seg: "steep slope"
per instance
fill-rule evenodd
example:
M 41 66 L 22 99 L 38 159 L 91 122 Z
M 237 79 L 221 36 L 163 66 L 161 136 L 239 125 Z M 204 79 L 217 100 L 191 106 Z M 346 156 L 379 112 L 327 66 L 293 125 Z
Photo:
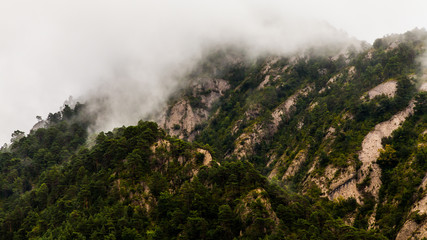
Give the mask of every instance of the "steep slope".
M 221 79 L 229 83 L 229 88 L 219 97 L 198 128 L 198 132 L 190 138 L 198 142 L 208 143 L 215 151 L 215 157 L 219 159 L 237 159 L 250 161 L 265 175 L 270 179 L 304 194 L 314 187 L 318 187 L 323 196 L 332 200 L 353 198 L 361 205 L 348 219 L 354 226 L 377 228 L 382 217 L 377 210 L 382 208 L 381 188 L 385 188 L 382 175 L 383 167 L 376 163 L 385 147 L 382 140 L 391 136 L 412 116 L 414 108 L 423 104 L 413 100 L 417 93 L 415 88 L 422 79 L 423 72 L 417 60 L 424 53 L 427 34 L 421 30 L 415 30 L 401 35 L 393 35 L 377 40 L 372 47 L 366 46 L 358 51 L 353 48 L 337 49 L 322 54 L 308 50 L 291 57 L 269 56 L 255 60 L 241 60 L 221 74 Z M 402 225 L 390 224 L 397 229 Z M 396 231 L 388 237 L 396 237 Z M 197 93 L 192 96 L 202 99 Z
M 207 120 L 215 102 L 219 100 L 220 97 L 224 95 L 224 92 L 230 88 L 229 83 L 222 79 L 202 78 L 204 79 L 198 79 L 192 84 L 189 87 L 192 91 L 176 102 L 170 105 L 168 110 L 162 115 L 158 121 L 160 126 L 169 132 L 169 133 L 182 139 L 194 140 L 195 137 L 198 133 L 201 124 L 202 124 Z
M 379 188 L 381 187 L 381 170 L 376 162 L 380 155 L 380 150 L 383 150 L 381 142 L 382 138 L 390 137 L 393 131 L 395 131 L 406 119 L 409 115 L 413 113 L 414 102 L 411 102 L 409 106 L 402 111 L 392 116 L 392 119 L 377 124 L 373 130 L 367 134 L 363 140 L 361 150 L 358 157 L 362 164 L 360 168 L 355 175 L 348 179 L 341 185 L 332 190 L 333 193 L 330 194 L 330 198 L 334 199 L 344 194 L 348 194 L 348 190 L 342 189 L 342 185 L 353 185 L 353 189 L 356 189 L 356 184 L 362 184 L 368 177 L 369 181 L 363 190 L 370 193 L 377 199 L 378 199 Z M 360 197 L 361 195 L 357 193 L 353 197 Z
M 172 97 L 161 115 L 155 118 L 157 123 L 140 121 L 136 126 L 122 127 L 93 137 L 93 143 L 85 141 L 91 121 L 81 104 L 50 115 L 47 120 L 27 136 L 20 134 L 10 148 L 3 148 L 0 153 L 0 239 L 235 239 L 400 239 L 423 237 L 427 219 L 425 190 L 427 166 L 426 134 L 427 94 L 416 89 L 422 85 L 424 71 L 417 60 L 425 51 L 426 31 L 415 30 L 401 35 L 392 35 L 375 41 L 373 46 L 337 48 L 329 45 L 321 49 L 307 49 L 290 56 L 276 56 L 271 54 L 255 59 L 245 56 L 243 51 L 229 49 L 214 51 L 184 78 L 183 88 Z
M 51 154 L 60 138 L 56 139 L 49 146 L 49 139 L 29 142 L 28 140 L 59 125 L 66 125 L 68 121 L 59 114 L 56 125 L 51 123 L 44 129 L 39 129 L 14 144 L 11 152 L 0 154 L 2 165 L 1 169 L 2 188 L 12 186 L 9 192 L 2 191 L 0 199 L 0 239 L 224 239 L 237 239 L 282 238 L 286 236 L 293 238 L 307 238 L 334 239 L 358 237 L 366 239 L 384 239 L 381 235 L 347 226 L 338 217 L 355 207 L 352 202 L 342 202 L 335 204 L 319 198 L 315 193 L 305 197 L 292 193 L 270 183 L 248 161 L 225 161 L 219 164 L 205 148 L 166 135 L 155 123 L 140 121 L 137 126 L 122 127 L 107 133 L 100 133 L 96 138 L 96 144 L 90 148 L 82 146 L 77 152 L 57 162 L 41 167 L 32 179 L 30 188 L 20 188 L 19 183 L 28 179 L 23 170 L 34 164 L 34 156 L 22 155 L 22 150 L 42 147 L 47 155 Z M 74 132 L 76 138 L 81 133 Z

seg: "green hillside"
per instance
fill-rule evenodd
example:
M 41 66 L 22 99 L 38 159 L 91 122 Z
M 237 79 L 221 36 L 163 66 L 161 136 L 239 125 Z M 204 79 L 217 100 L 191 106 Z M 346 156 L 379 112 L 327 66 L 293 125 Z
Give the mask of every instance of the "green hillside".
M 339 239 L 352 239 L 356 236 L 361 239 L 376 238 L 380 235 L 345 225 L 338 217 L 357 207 L 354 201 L 344 201 L 333 203 L 318 197 L 316 191 L 304 197 L 271 183 L 247 161 L 223 161 L 219 164 L 203 146 L 193 144 L 168 136 L 153 122 L 139 122 L 137 126 L 122 127 L 111 132 L 98 134 L 93 148 L 74 145 L 87 134 L 81 130 L 85 123 L 66 118 L 63 111 L 56 116 L 62 116 L 45 129 L 39 129 L 13 145 L 11 152 L 1 153 L 1 239 L 8 239 L 232 239 L 236 237 L 244 239 L 256 239 L 261 238 L 282 239 L 285 234 L 290 239 L 309 238 L 313 236 L 328 239 L 335 235 Z
M 45 126 L 25 135 L 15 131 L 14 143 L 0 152 L 0 239 L 393 239 L 422 238 L 427 224 L 426 188 L 427 158 L 427 93 L 419 89 L 426 77 L 420 58 L 424 55 L 427 31 L 415 30 L 401 35 L 391 35 L 375 41 L 373 46 L 325 47 L 321 49 L 309 49 L 287 57 L 271 55 L 253 59 L 246 56 L 244 51 L 232 49 L 214 51 L 201 61 L 198 68 L 188 75 L 186 86 L 169 100 L 167 108 L 155 123 L 141 120 L 136 126 L 121 127 L 88 138 L 88 130 L 93 123 L 87 112 L 87 103 L 64 108 L 61 112 L 49 115 Z

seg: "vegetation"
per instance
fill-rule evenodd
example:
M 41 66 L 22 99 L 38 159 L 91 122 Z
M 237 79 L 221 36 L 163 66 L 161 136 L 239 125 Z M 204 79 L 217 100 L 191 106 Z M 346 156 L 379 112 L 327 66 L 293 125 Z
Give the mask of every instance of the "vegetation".
M 231 86 L 214 106 L 207 121 L 197 125 L 198 135 L 193 143 L 170 136 L 155 123 L 142 121 L 135 126 L 122 127 L 94 136 L 94 144 L 87 144 L 87 130 L 91 123 L 90 119 L 83 117 L 85 106 L 78 103 L 73 109 L 66 105 L 63 110 L 48 116 L 47 125 L 26 135 L 19 131 L 13 133 L 13 145 L 0 151 L 0 239 L 393 239 L 408 219 L 420 224 L 425 223 L 426 214 L 412 211 L 412 206 L 426 194 L 421 186 L 427 170 L 427 93 L 416 91 L 415 80 L 422 70 L 416 60 L 423 51 L 427 34 L 415 35 L 410 32 L 403 35 L 388 37 L 375 41 L 373 47 L 357 52 L 350 49 L 346 55 L 338 53 L 332 57 L 309 50 L 298 58 L 272 57 L 260 58 L 253 62 L 223 61 L 228 52 L 213 52 L 190 77 L 206 76 L 225 79 Z M 364 137 L 377 125 L 407 107 L 412 100 L 416 101 L 414 112 L 390 137 L 382 139 L 383 149 L 376 163 L 381 167 L 381 188 L 377 198 L 364 191 L 372 179 L 366 178 L 356 186 L 362 194 L 362 200 L 338 197 L 331 202 L 328 193 L 312 179 L 324 179 L 329 169 L 337 169 L 331 179 L 337 179 L 349 169 L 358 170 L 362 164 L 358 157 Z M 393 98 L 383 95 L 370 99 L 366 97 L 368 91 L 385 81 L 397 81 L 397 89 Z M 201 100 L 183 91 L 194 109 L 206 107 Z M 295 99 L 285 112 L 284 104 L 290 99 Z M 369 229 L 370 218 L 375 218 L 375 224 Z M 183 127 L 176 123 L 171 130 L 178 130 Z M 231 55 L 240 57 L 241 52 L 234 50 Z M 291 165 L 295 170 L 284 177 Z M 283 112 L 279 119 L 272 113 Z M 239 156 L 238 149 L 245 153 Z
M 220 165 L 214 161 L 205 167 L 202 163 L 205 155 L 199 153 L 197 146 L 168 136 L 153 122 L 139 122 L 137 126 L 123 127 L 107 133 L 97 135 L 95 147 L 89 148 L 80 145 L 78 151 L 60 159 L 56 158 L 57 145 L 62 144 L 62 151 L 77 149 L 72 140 L 64 142 L 63 138 L 78 139 L 84 137 L 85 133 L 77 131 L 70 126 L 82 126 L 78 121 L 70 125 L 70 120 L 63 117 L 45 129 L 40 129 L 14 144 L 11 153 L 1 153 L 1 190 L 0 235 L 2 239 L 161 239 L 232 239 L 236 237 L 247 239 L 256 239 L 268 236 L 273 239 L 282 239 L 284 235 L 291 239 L 308 239 L 313 237 L 329 239 L 333 236 L 340 236 L 339 239 L 352 239 L 357 236 L 362 239 L 376 239 L 381 235 L 347 226 L 338 218 L 356 206 L 354 202 L 343 202 L 333 203 L 314 194 L 303 197 L 285 190 L 268 182 L 248 161 L 225 161 Z M 61 126 L 64 131 L 62 136 L 56 132 L 56 138 L 39 137 L 52 131 L 58 131 Z M 27 149 L 34 148 L 44 149 L 33 153 Z M 25 159 L 21 159 L 23 154 L 27 154 Z

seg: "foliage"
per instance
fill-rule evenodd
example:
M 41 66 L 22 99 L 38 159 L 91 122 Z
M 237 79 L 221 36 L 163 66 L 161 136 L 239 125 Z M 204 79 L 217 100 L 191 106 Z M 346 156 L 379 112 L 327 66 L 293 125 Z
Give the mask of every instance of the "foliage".
M 225 79 L 232 86 L 213 107 L 208 121 L 197 125 L 198 135 L 194 144 L 169 136 L 153 122 L 140 121 L 136 126 L 122 127 L 96 135 L 94 144 L 86 144 L 87 130 L 91 123 L 84 115 L 84 105 L 79 104 L 73 109 L 66 105 L 61 112 L 49 114 L 46 127 L 26 135 L 16 130 L 11 147 L 0 152 L 0 239 L 347 239 L 379 239 L 394 238 L 406 219 L 423 222 L 426 215 L 416 213 L 410 214 L 411 206 L 424 195 L 419 187 L 427 170 L 426 107 L 426 93 L 416 93 L 413 75 L 421 72 L 415 59 L 422 53 L 422 39 L 407 32 L 394 48 L 389 38 L 376 40 L 373 47 L 359 52 L 349 49 L 348 54 L 328 57 L 310 49 L 296 59 L 262 57 L 251 62 L 222 61 L 230 54 L 242 56 L 237 50 L 212 52 L 190 77 L 206 76 Z M 414 113 L 391 137 L 383 139 L 383 149 L 377 162 L 382 170 L 381 186 L 379 199 L 365 193 L 361 203 L 352 198 L 330 201 L 315 184 L 307 184 L 307 176 L 321 177 L 329 165 L 341 171 L 350 167 L 357 170 L 361 166 L 358 156 L 364 138 L 374 127 L 408 106 L 413 98 L 416 102 Z M 372 99 L 363 98 L 370 89 L 388 80 L 398 81 L 395 97 L 379 96 Z M 247 155 L 239 159 L 232 153 L 242 142 L 241 135 L 254 136 L 252 146 L 246 146 Z M 304 159 L 293 175 L 282 180 L 284 173 L 300 153 L 304 153 Z M 292 96 L 294 103 L 280 119 L 273 117 Z M 195 95 L 184 95 L 193 107 L 198 107 L 201 102 Z M 370 217 L 374 211 L 378 230 L 367 230 Z M 264 176 L 275 170 L 279 173 L 271 180 Z M 362 189 L 369 184 L 370 177 L 357 186 Z M 351 226 L 343 221 L 354 218 Z M 182 126 L 174 125 L 172 130 L 179 130 Z
M 68 160 L 42 165 L 38 175 L 34 177 L 28 188 L 23 188 L 26 177 L 21 170 L 27 163 L 12 157 L 22 155 L 21 148 L 32 148 L 32 145 L 16 145 L 13 152 L 9 154 L 2 154 L 2 163 L 15 162 L 10 166 L 2 166 L 2 189 L 11 188 L 7 193 L 3 192 L 1 200 L 2 208 L 0 213 L 0 239 L 103 239 L 229 239 L 238 238 L 247 239 L 287 237 L 299 236 L 303 239 L 315 238 L 326 239 L 341 236 L 361 236 L 372 239 L 381 238 L 378 234 L 349 227 L 335 217 L 353 209 L 345 210 L 339 206 L 320 198 L 307 198 L 284 190 L 278 186 L 272 184 L 256 170 L 252 164 L 246 161 L 227 161 L 219 165 L 214 162 L 208 166 L 200 166 L 200 160 L 205 155 L 197 153 L 194 145 L 167 136 L 154 122 L 139 122 L 137 126 L 121 127 L 113 132 L 101 133 L 97 136 L 95 146 L 88 148 L 81 146 L 78 151 L 70 156 Z M 49 147 L 62 139 L 58 138 L 51 142 L 24 142 L 40 145 L 44 143 L 45 156 L 52 152 Z M 263 189 L 260 195 L 254 195 L 257 200 L 253 203 L 245 201 L 260 189 Z M 38 133 L 32 133 L 26 138 L 31 138 Z M 61 119 L 57 124 L 67 124 Z M 57 126 L 52 124 L 46 131 Z M 276 215 L 278 222 L 273 218 L 271 214 Z M 199 174 L 193 175 L 195 169 Z M 17 181 L 22 182 L 17 187 Z

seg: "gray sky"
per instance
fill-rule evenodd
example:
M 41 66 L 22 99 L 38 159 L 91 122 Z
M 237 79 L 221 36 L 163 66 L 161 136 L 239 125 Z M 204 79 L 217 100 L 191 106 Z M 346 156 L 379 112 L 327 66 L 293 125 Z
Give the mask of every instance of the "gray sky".
M 416 0 L 397 1 L 337 0 L 314 1 L 302 0 L 297 1 L 205 0 L 162 1 L 118 0 L 37 0 L 0 0 L 0 143 L 9 142 L 11 133 L 17 129 L 27 132 L 35 124 L 37 115 L 46 117 L 49 112 L 56 112 L 70 95 L 77 99 L 89 99 L 94 94 L 105 94 L 112 99 L 108 102 L 110 114 L 101 128 L 106 130 L 125 124 L 131 124 L 161 105 L 177 84 L 173 77 L 191 67 L 198 58 L 203 48 L 212 44 L 220 44 L 232 42 L 242 42 L 253 48 L 254 54 L 265 51 L 286 53 L 308 44 L 341 40 L 345 41 L 352 37 L 372 43 L 376 38 L 393 33 L 400 33 L 417 28 L 427 28 L 426 1 Z

